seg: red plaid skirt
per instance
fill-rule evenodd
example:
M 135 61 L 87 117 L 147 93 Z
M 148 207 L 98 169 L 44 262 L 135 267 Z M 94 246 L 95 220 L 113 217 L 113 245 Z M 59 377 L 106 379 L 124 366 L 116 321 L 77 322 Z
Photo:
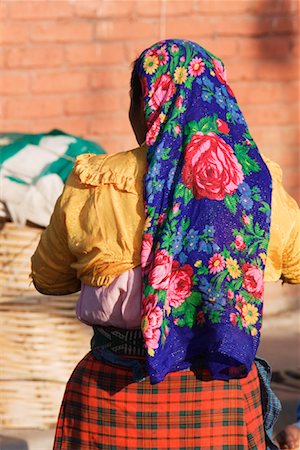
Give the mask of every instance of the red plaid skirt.
M 148 378 L 140 382 L 133 382 L 131 369 L 99 361 L 89 352 L 75 369 L 67 385 L 58 420 L 54 446 L 54 450 L 119 450 L 123 449 L 154 450 L 170 449 L 191 450 L 265 450 L 265 444 L 259 380 L 255 364 L 246 378 L 238 380 L 223 381 L 217 380 L 206 381 L 191 371 L 171 372 L 162 383 L 151 385 Z

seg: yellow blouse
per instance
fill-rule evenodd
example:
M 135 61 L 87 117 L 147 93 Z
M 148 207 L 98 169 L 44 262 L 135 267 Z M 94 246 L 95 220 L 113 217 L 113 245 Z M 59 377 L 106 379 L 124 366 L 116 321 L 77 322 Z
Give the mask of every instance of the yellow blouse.
M 37 289 L 42 293 L 56 295 L 72 293 L 80 290 L 81 281 L 88 285 L 108 286 L 116 276 L 139 265 L 142 232 L 144 228 L 143 179 L 146 168 L 146 145 L 133 150 L 110 155 L 97 155 L 87 154 L 79 156 L 62 194 L 58 200 L 49 225 L 42 234 L 39 244 L 32 258 L 32 278 Z M 273 184 L 271 224 L 271 233 L 265 273 L 265 281 L 276 281 L 280 278 L 289 283 L 300 283 L 300 217 L 297 203 L 287 194 L 282 185 L 282 174 L 280 166 L 264 157 L 272 176 Z

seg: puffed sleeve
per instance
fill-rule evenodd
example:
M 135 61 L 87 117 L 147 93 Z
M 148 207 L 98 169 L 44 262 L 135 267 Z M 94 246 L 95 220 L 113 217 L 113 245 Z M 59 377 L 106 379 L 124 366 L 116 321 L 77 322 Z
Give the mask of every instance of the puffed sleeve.
M 295 215 L 295 220 L 290 234 L 289 239 L 284 250 L 283 256 L 282 271 L 282 275 L 281 277 L 283 281 L 288 283 L 295 284 L 300 283 L 300 213 L 299 208 Z
M 264 156 L 264 159 L 271 173 L 273 183 L 271 217 L 270 240 L 267 255 L 267 260 L 264 281 L 277 281 L 281 279 L 285 282 L 295 284 L 300 282 L 300 215 L 299 208 L 296 201 L 287 193 L 282 184 L 282 171 L 279 165 Z
M 56 205 L 49 224 L 42 234 L 37 248 L 31 259 L 32 267 L 31 277 L 36 288 L 40 292 L 47 295 L 61 295 L 73 293 L 80 290 L 80 283 L 72 266 L 76 259 L 69 249 L 65 219 L 65 214 L 60 205 L 64 194 L 57 200 Z

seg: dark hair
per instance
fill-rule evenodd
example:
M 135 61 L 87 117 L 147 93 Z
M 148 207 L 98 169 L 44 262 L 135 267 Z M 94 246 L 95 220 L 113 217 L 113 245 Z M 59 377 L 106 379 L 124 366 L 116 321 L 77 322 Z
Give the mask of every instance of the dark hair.
M 133 69 L 132 71 L 130 84 L 131 90 L 131 94 L 132 100 L 134 105 L 138 105 L 140 100 L 142 96 L 143 95 L 141 82 L 138 73 L 138 60 L 135 60 L 133 64 Z

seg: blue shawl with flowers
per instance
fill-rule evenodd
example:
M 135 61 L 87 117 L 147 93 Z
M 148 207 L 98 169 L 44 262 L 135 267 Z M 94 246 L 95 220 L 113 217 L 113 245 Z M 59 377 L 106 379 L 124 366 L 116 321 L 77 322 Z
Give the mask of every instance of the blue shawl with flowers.
M 224 65 L 219 59 L 195 43 L 181 40 L 167 40 L 158 43 L 143 52 L 135 64 L 142 84 L 147 127 L 148 167 L 145 179 L 145 200 L 146 222 L 142 245 L 143 297 L 142 328 L 146 347 L 151 383 L 160 382 L 169 372 L 191 368 L 200 362 L 209 369 L 213 379 L 226 379 L 243 377 L 250 371 L 258 345 L 262 320 L 263 290 L 263 278 L 270 232 L 271 176 L 249 132 L 247 125 L 227 80 Z

